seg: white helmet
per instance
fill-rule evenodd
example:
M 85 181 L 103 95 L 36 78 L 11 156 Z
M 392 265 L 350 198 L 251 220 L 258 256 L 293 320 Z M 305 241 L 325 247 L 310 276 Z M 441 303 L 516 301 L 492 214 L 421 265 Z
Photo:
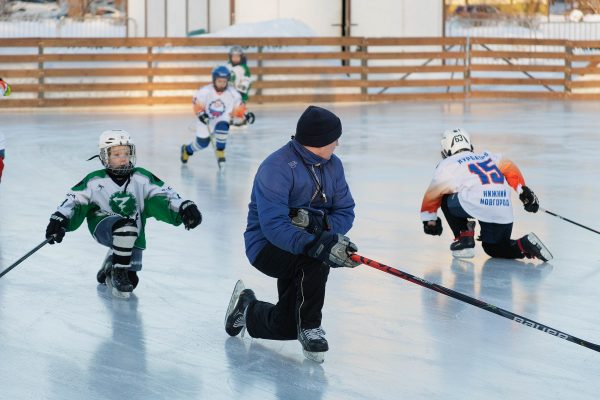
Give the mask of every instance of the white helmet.
M 473 147 L 471 143 L 470 135 L 466 131 L 459 128 L 444 131 L 441 141 L 441 146 L 442 148 L 441 153 L 443 158 L 456 154 L 461 151 L 472 151 Z
M 135 165 L 136 161 L 136 156 L 135 145 L 128 132 L 118 129 L 113 130 L 108 130 L 101 133 L 99 140 L 99 157 L 104 167 L 109 171 L 116 175 L 121 176 L 128 175 Z M 130 157 L 128 165 L 117 167 L 111 167 L 109 161 L 110 149 L 116 146 L 128 146 L 130 150 Z

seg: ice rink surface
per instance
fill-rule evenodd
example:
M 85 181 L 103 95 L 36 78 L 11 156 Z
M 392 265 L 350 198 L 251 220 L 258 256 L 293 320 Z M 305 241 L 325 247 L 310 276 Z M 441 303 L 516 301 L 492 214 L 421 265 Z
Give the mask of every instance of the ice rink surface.
M 241 277 L 261 300 L 275 301 L 277 283 L 248 265 L 242 238 L 253 177 L 260 162 L 288 140 L 305 105 L 255 106 L 256 123 L 248 129 L 231 133 L 227 149 L 227 171 L 219 174 L 212 149 L 193 156 L 187 166 L 179 163 L 179 146 L 192 140 L 194 119 L 188 107 L 170 108 L 1 111 L 2 129 L 7 138 L 6 166 L 0 187 L 0 266 L 3 270 L 43 240 L 48 219 L 69 188 L 101 164 L 86 159 L 97 153 L 97 139 L 102 130 L 118 128 L 129 131 L 137 143 L 138 163 L 199 205 L 205 221 L 191 232 L 149 219 L 140 284 L 129 301 L 114 299 L 94 279 L 106 250 L 92 239 L 85 226 L 67 236 L 61 245 L 46 246 L 0 279 L 0 398 L 5 399 L 410 399 L 598 399 L 600 392 L 600 353 L 525 326 L 366 266 L 330 272 L 323 322 L 331 348 L 322 366 L 304 359 L 298 341 L 279 342 L 226 336 L 223 326 L 224 313 L 236 280 Z M 470 132 L 476 149 L 503 153 L 516 162 L 544 208 L 600 230 L 598 159 L 600 151 L 599 103 L 590 102 L 478 102 L 325 105 L 340 116 L 345 130 L 336 153 L 344 160 L 347 179 L 357 204 L 355 225 L 348 235 L 358 245 L 360 254 L 594 343 L 600 343 L 600 236 L 543 213 L 529 214 L 516 202 L 513 238 L 534 231 L 555 255 L 552 262 L 492 260 L 478 246 L 474 260 L 454 262 L 448 248 L 452 238 L 446 223 L 442 238 L 423 235 L 419 214 L 421 200 L 439 156 L 439 140 L 443 129 L 460 126 Z

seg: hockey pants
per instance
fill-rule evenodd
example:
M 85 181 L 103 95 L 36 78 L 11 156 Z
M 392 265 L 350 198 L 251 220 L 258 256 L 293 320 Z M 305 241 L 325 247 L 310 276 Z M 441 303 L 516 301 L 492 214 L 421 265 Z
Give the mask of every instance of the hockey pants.
M 270 303 L 259 301 L 254 302 L 249 305 L 246 316 L 246 327 L 251 337 L 278 340 L 296 340 L 299 326 L 305 329 L 321 326 L 322 310 L 324 303 L 326 284 L 330 268 L 320 261 L 303 255 L 294 255 L 268 243 L 259 254 L 253 265 L 260 271 L 269 276 L 277 279 L 278 301 L 275 305 Z
M 123 217 L 117 216 L 109 216 L 100 221 L 96 227 L 93 234 L 94 239 L 99 243 L 112 249 L 113 241 L 113 225 L 124 218 Z M 132 251 L 130 271 L 140 271 L 142 268 L 142 254 L 143 250 L 138 248 L 134 247 Z
M 513 224 L 499 224 L 479 221 L 481 229 L 481 236 L 482 246 L 484 250 L 489 256 L 497 258 L 519 259 L 524 257 L 518 245 L 516 240 L 510 239 Z M 445 195 L 442 200 L 441 208 L 447 222 L 455 237 L 459 237 L 460 231 L 467 230 L 467 226 L 468 218 L 473 218 L 461 207 L 457 194 Z

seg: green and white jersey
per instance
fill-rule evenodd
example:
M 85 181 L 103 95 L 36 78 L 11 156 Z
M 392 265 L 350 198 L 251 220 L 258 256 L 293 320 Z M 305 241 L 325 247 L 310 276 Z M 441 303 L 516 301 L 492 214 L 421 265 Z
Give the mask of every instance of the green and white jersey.
M 249 67 L 245 64 L 241 64 L 234 66 L 230 63 L 228 63 L 227 66 L 231 73 L 230 82 L 233 86 L 240 94 L 244 103 L 248 102 L 248 97 L 251 84 L 251 75 Z
M 118 215 L 135 220 L 139 230 L 138 237 L 134 246 L 143 250 L 146 246 L 144 230 L 146 219 L 150 217 L 177 226 L 182 223 L 178 210 L 184 200 L 180 195 L 150 172 L 142 168 L 137 167 L 132 170 L 130 179 L 125 181 L 121 186 L 114 182 L 104 169 L 92 172 L 72 188 L 57 210 L 70 220 L 66 231 L 74 231 L 81 225 L 86 217 L 89 230 L 93 235 L 99 222 L 110 216 Z

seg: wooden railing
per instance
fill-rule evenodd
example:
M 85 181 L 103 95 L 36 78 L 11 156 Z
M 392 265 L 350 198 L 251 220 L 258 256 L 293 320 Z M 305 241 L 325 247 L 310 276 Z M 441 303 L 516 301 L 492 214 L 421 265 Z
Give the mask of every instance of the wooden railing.
M 12 85 L 13 95 L 0 101 L 0 107 L 42 107 L 188 103 L 197 88 L 210 82 L 210 73 L 213 67 L 226 62 L 228 46 L 236 45 L 245 46 L 253 79 L 250 103 L 296 102 L 361 101 L 486 98 L 600 99 L 600 42 L 573 42 L 560 40 L 480 38 L 353 38 L 171 38 L 115 39 L 0 39 L 0 75 Z

